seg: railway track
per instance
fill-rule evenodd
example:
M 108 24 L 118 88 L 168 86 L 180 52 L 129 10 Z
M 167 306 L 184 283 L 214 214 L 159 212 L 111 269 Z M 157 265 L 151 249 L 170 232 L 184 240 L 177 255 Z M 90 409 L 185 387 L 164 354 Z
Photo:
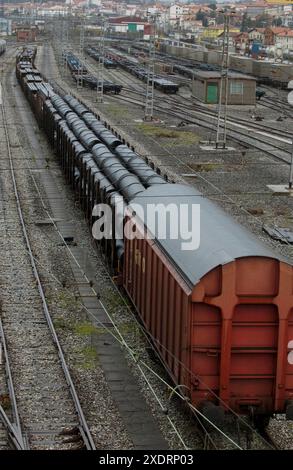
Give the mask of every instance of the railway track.
M 264 443 L 265 448 L 269 448 L 269 449 L 273 448 L 275 449 L 279 448 L 279 447 L 274 440 L 273 436 L 270 436 L 268 433 L 266 441 L 266 443 Z M 139 100 L 132 100 L 137 102 L 135 103 L 139 105 L 139 106 L 143 106 L 143 102 Z M 134 92 L 132 93 L 140 94 L 140 93 L 133 90 L 128 90 L 130 91 Z M 243 440 L 244 438 L 242 435 L 241 439 Z M 289 135 L 285 133 L 284 136 L 285 136 Z M 127 98 L 123 96 L 122 99 Z M 246 124 L 247 124 L 246 120 L 245 123 Z M 121 97 L 120 95 L 119 100 Z M 127 91 L 126 88 L 125 90 Z M 162 94 L 161 97 L 163 96 Z M 262 128 L 261 130 L 263 130 Z M 163 101 L 163 98 L 162 99 Z M 248 439 L 249 441 L 249 438 Z M 243 446 L 244 448 L 244 445 Z
M 291 154 L 290 149 L 286 149 L 280 148 L 280 144 L 288 145 L 292 142 L 288 139 L 286 142 L 285 137 L 291 135 L 282 131 L 280 135 L 276 132 L 271 132 L 267 129 L 262 127 L 258 127 L 259 132 L 256 133 L 252 126 L 245 121 L 242 125 L 239 121 L 234 125 L 228 121 L 227 128 L 227 134 L 228 138 L 237 142 L 247 148 L 251 147 L 264 152 L 275 159 L 284 163 L 289 164 L 291 159 Z M 180 119 L 187 124 L 191 124 L 208 129 L 210 132 L 215 133 L 216 129 L 216 124 L 211 123 L 211 118 L 216 120 L 216 115 L 203 111 L 196 111 L 192 112 L 189 107 L 188 113 L 185 105 L 183 108 L 178 102 L 176 105 L 176 111 L 173 110 L 175 103 L 171 103 L 161 98 L 162 105 L 154 105 L 154 109 L 170 116 Z M 140 100 L 129 98 L 123 95 L 119 95 L 114 98 L 123 101 L 142 107 L 144 107 L 144 102 Z M 277 143 L 273 142 L 277 139 Z
M 51 318 L 43 284 L 39 274 L 35 256 L 29 234 L 29 226 L 26 220 L 30 210 L 37 210 L 24 205 L 21 199 L 28 187 L 25 181 L 25 169 L 17 169 L 14 159 L 23 157 L 16 130 L 7 116 L 5 99 L 1 106 L 0 114 L 3 149 L 1 153 L 0 166 L 1 173 L 0 186 L 1 199 L 0 278 L 1 317 L 3 326 L 2 343 L 5 335 L 6 353 L 6 367 L 12 372 L 7 386 L 9 390 L 11 409 L 2 413 L 2 421 L 6 430 L 6 434 L 17 449 L 82 449 L 95 450 L 95 445 L 89 429 L 60 344 Z
M 233 140 L 247 147 L 251 146 L 266 153 L 274 158 L 287 164 L 290 163 L 291 155 L 291 149 L 281 148 L 281 145 L 287 146 L 291 146 L 292 133 L 282 130 L 274 129 L 264 124 L 240 118 L 235 123 L 235 118 L 228 116 L 227 124 L 228 136 Z M 206 109 L 202 106 L 194 103 L 191 109 L 189 99 L 179 95 L 175 96 L 168 96 L 155 90 L 155 97 L 159 99 L 160 105 L 155 104 L 154 109 L 179 118 L 187 122 L 206 128 L 215 132 L 216 128 L 216 123 L 211 123 L 211 118 L 215 121 L 217 118 L 217 110 Z M 133 76 L 128 77 L 129 73 L 119 70 L 119 81 L 124 87 L 120 95 L 114 97 L 120 100 L 131 103 L 144 108 L 145 104 L 144 99 L 144 87 L 141 83 L 137 84 Z M 281 111 L 286 103 L 282 103 L 280 99 L 280 104 L 274 104 L 269 101 L 264 105 L 276 110 Z M 107 76 L 117 81 L 117 77 L 114 71 L 107 71 Z M 90 59 L 90 67 L 92 72 L 95 72 L 95 65 L 93 59 Z M 138 95 L 139 99 L 130 98 L 129 94 L 133 95 Z M 283 114 L 289 117 L 291 116 L 287 111 Z M 289 105 L 284 109 L 287 110 Z
M 171 107 L 171 112 L 175 105 L 177 111 L 183 111 L 187 117 L 192 117 L 205 116 L 217 119 L 217 110 L 206 109 L 202 106 L 195 103 L 190 108 L 190 99 L 179 95 L 175 96 L 167 96 L 163 93 L 155 90 L 155 96 L 165 105 Z M 292 136 L 290 132 L 282 130 L 272 130 L 270 127 L 255 121 L 252 127 L 252 121 L 241 118 L 237 118 L 237 122 L 235 125 L 235 119 L 228 116 L 228 126 L 233 129 L 236 124 L 240 134 L 247 136 L 247 131 L 241 132 L 240 126 L 249 126 L 249 131 L 253 132 L 257 130 L 264 133 L 268 133 L 264 140 L 260 135 L 258 139 L 265 145 L 267 144 L 266 139 L 270 139 L 271 137 L 288 139 L 288 141 L 282 143 L 290 144 Z M 140 96 L 143 101 L 135 100 L 128 101 L 139 106 L 144 107 L 145 85 L 140 83 L 136 83 L 135 78 L 129 73 L 119 69 L 119 83 L 123 85 L 123 89 L 118 99 L 126 101 L 127 95 L 132 94 Z M 270 108 L 281 112 L 288 117 L 290 116 L 288 104 L 284 103 L 276 104 L 268 100 L 263 104 Z M 85 62 L 91 73 L 96 74 L 96 64 L 93 58 L 89 58 Z M 107 70 L 103 73 L 109 78 L 117 82 L 117 72 Z M 280 152 L 278 145 L 276 149 L 278 160 Z M 286 153 L 285 155 L 281 155 L 287 163 L 288 158 Z M 155 109 L 162 110 L 162 106 L 155 106 Z M 266 147 L 272 156 L 272 149 Z M 241 143 L 240 139 L 233 139 L 235 140 Z M 261 150 L 259 144 L 256 148 Z M 210 120 L 207 120 L 208 124 L 210 124 Z
M 269 444 L 268 447 L 270 447 Z
M 277 112 L 280 112 L 283 116 L 291 118 L 293 117 L 292 108 L 289 104 L 281 100 L 273 99 L 273 97 L 266 97 L 262 98 L 261 103 L 262 105 Z

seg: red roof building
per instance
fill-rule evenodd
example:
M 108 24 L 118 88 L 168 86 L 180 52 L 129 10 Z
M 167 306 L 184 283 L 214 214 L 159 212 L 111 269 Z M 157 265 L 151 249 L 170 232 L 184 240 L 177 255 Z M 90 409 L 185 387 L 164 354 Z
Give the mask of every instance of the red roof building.
M 288 28 L 280 27 L 268 27 L 265 29 L 264 36 L 264 45 L 275 45 L 277 36 L 283 33 L 290 31 Z

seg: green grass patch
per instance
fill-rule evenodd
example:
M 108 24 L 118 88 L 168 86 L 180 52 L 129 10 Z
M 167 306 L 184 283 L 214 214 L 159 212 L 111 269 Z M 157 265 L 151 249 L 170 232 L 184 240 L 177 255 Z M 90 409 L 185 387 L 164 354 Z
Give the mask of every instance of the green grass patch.
M 76 323 L 74 326 L 74 332 L 79 335 L 84 336 L 89 336 L 93 334 L 100 334 L 104 332 L 105 331 L 104 328 L 99 328 L 89 322 L 83 322 L 79 323 Z
M 207 172 L 212 171 L 218 168 L 221 166 L 213 163 L 199 163 L 187 162 L 187 164 L 189 167 L 197 172 Z
M 138 129 L 146 135 L 151 137 L 165 139 L 169 139 L 173 141 L 168 144 L 173 145 L 191 145 L 195 144 L 199 142 L 199 137 L 194 132 L 188 131 L 177 130 L 154 125 L 154 124 L 143 123 L 138 125 Z
M 107 111 L 108 111 L 116 116 L 115 117 L 121 118 L 125 118 L 129 114 L 127 110 L 125 108 L 121 108 L 120 106 L 113 104 L 108 104 L 107 107 Z
M 1 395 L 0 396 L 0 404 L 5 411 L 10 409 L 11 407 L 11 403 L 10 398 L 8 394 L 3 394 Z
M 88 370 L 92 370 L 93 369 L 97 366 L 98 362 L 98 355 L 96 350 L 97 349 L 92 346 L 88 346 L 79 351 L 81 355 L 80 361 L 77 362 L 77 366 L 84 369 Z
M 53 320 L 54 327 L 57 329 L 70 330 L 72 330 L 72 326 L 71 324 L 66 318 L 62 317 L 55 317 Z
M 60 290 L 56 295 L 55 299 L 59 307 L 60 306 L 62 308 L 74 308 L 77 306 L 77 302 L 73 294 L 66 290 Z
M 124 335 L 135 334 L 135 335 L 139 333 L 139 328 L 137 324 L 134 321 L 132 322 L 120 324 L 118 327 L 120 332 L 124 337 Z
M 112 308 L 120 308 L 124 306 L 130 306 L 130 303 L 126 301 L 124 301 L 123 297 L 122 297 L 116 292 L 111 289 L 108 289 L 104 291 L 103 300 Z

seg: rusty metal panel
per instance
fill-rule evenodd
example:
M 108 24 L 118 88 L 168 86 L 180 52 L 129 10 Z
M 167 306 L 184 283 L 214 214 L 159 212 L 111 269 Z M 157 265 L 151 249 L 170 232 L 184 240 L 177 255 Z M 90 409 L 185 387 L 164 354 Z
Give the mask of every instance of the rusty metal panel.
M 151 311 L 151 298 L 153 286 L 153 283 L 155 286 L 155 279 L 153 279 L 152 274 L 153 255 L 153 251 L 150 244 L 145 242 L 146 248 L 146 265 L 145 282 L 145 286 L 144 288 L 146 297 L 145 320 L 146 325 L 150 325 Z
M 204 277 L 193 293 L 191 340 L 191 371 L 200 378 L 196 384 L 196 377 L 192 378 L 193 383 L 192 402 L 198 405 L 207 398 L 214 400 L 213 393 L 220 397 L 223 402 L 238 412 L 248 411 L 249 406 L 255 406 L 255 413 L 266 413 L 285 410 L 286 400 L 291 399 L 293 395 L 293 365 L 288 362 L 288 344 L 293 338 L 293 302 L 292 267 L 282 262 L 270 258 L 246 257 L 235 261 L 222 267 L 222 274 L 211 272 Z
M 163 283 L 163 267 L 161 259 L 158 259 L 158 263 L 157 280 L 156 278 L 158 289 L 157 287 L 156 296 L 156 319 L 155 317 L 156 322 L 155 335 L 159 340 L 160 342 L 161 338 L 161 327 L 162 305 L 162 291 L 165 287 Z
M 155 336 L 155 331 L 156 311 L 156 290 L 158 275 L 158 258 L 156 254 L 153 256 L 152 273 L 152 277 L 154 282 L 153 287 L 151 299 L 150 298 L 151 304 L 151 311 L 150 326 L 150 330 L 152 335 Z
M 136 290 L 137 294 L 136 305 L 138 306 L 140 313 L 142 310 L 142 306 L 141 302 L 143 285 L 142 276 L 143 278 L 143 255 L 142 250 L 143 240 L 139 239 L 137 241 L 137 281 Z
M 147 329 L 153 338 L 156 346 L 167 366 L 171 375 L 175 381 L 179 381 L 180 377 L 175 375 L 180 371 L 179 363 L 182 359 L 182 352 L 186 350 L 188 331 L 185 327 L 186 324 L 184 320 L 188 314 L 189 299 L 191 291 L 178 275 L 163 253 L 151 239 L 131 240 L 125 237 L 124 286 Z M 143 233 L 143 229 L 137 226 L 138 233 Z M 131 230 L 131 223 L 128 222 L 128 229 Z M 178 354 L 178 361 L 173 359 Z
M 170 298 L 171 294 L 171 281 L 172 277 L 170 275 L 166 267 L 164 266 L 163 278 L 162 293 L 162 297 L 161 320 L 161 327 L 162 331 L 161 334 L 161 338 L 162 344 L 166 347 L 167 329 L 167 325 L 173 321 L 173 312 L 171 300 Z M 161 348 L 161 352 L 163 355 L 163 357 L 166 357 L 166 349 Z M 169 307 L 170 304 L 170 309 Z

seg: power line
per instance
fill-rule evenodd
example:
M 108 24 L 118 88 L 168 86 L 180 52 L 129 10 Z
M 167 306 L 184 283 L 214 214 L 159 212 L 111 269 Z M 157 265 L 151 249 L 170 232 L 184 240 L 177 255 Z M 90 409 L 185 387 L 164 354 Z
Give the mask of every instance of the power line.
M 144 121 L 153 121 L 154 101 L 154 86 L 155 64 L 155 46 L 154 41 L 155 43 L 156 29 L 156 15 L 149 16 L 150 20 L 149 50 L 147 73 L 147 83 L 145 99 L 145 104 Z
M 101 15 L 101 27 L 100 31 L 99 52 L 98 64 L 97 85 L 97 102 L 102 103 L 103 103 L 104 99 L 104 73 L 105 51 L 105 40 L 106 28 L 107 28 L 106 24 L 106 20 L 103 15 L 102 17 Z

